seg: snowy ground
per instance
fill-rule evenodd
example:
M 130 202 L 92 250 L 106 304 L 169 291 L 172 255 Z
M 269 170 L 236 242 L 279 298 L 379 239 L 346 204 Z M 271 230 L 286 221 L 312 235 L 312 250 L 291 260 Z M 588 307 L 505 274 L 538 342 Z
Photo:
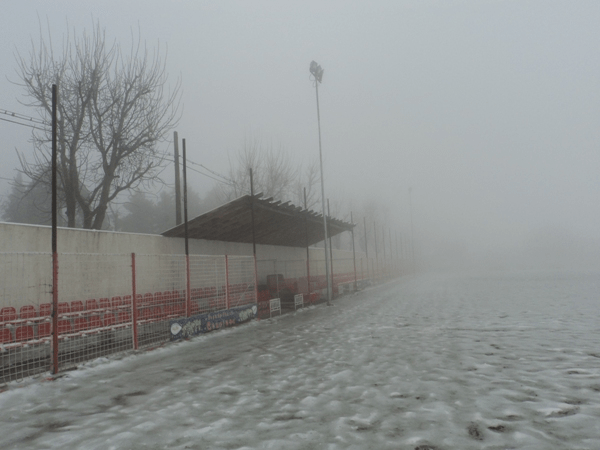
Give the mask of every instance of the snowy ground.
M 123 449 L 127 448 L 224 449 L 600 449 L 600 273 L 529 273 L 458 276 L 432 275 L 406 279 L 338 300 L 333 307 L 321 306 L 276 319 L 261 321 L 211 334 L 146 353 L 93 362 L 54 381 L 12 384 L 0 396 L 0 448 Z

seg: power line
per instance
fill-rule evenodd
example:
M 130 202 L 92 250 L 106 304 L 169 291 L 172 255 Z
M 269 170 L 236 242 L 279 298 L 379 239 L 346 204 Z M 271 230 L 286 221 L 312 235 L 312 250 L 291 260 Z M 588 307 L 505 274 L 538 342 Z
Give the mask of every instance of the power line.
M 33 117 L 11 111 L 4 109 L 0 109 L 0 114 L 3 114 L 8 115 L 16 119 L 24 120 L 35 123 L 43 125 L 47 125 L 47 123 L 40 119 L 37 119 Z
M 29 123 L 24 123 L 0 117 L 0 120 L 42 131 L 46 130 L 31 124 L 46 125 L 45 121 L 4 109 L 0 109 L 0 113 L 16 119 L 28 121 Z M 232 180 L 205 166 L 203 164 L 197 163 L 187 158 L 188 163 L 201 167 L 212 174 L 213 176 L 196 169 L 190 168 L 192 170 L 198 173 L 214 180 L 220 183 L 228 185 L 233 185 L 234 183 Z M 213 177 L 215 176 L 219 178 Z
M 187 159 L 187 162 L 191 162 L 190 163 L 201 167 L 208 171 L 214 175 L 219 177 L 225 180 L 229 183 L 232 183 L 232 180 L 220 174 L 215 171 L 210 169 L 207 167 L 203 165 Z
M 0 120 L 16 124 L 34 129 L 42 131 L 46 131 L 46 129 L 38 127 L 34 125 L 26 124 L 28 123 L 23 123 L 11 120 L 0 117 Z
M 214 180 L 220 183 L 228 185 L 233 185 L 233 183 L 231 182 L 224 181 L 207 174 L 200 171 L 192 167 L 188 167 L 188 169 L 198 173 Z

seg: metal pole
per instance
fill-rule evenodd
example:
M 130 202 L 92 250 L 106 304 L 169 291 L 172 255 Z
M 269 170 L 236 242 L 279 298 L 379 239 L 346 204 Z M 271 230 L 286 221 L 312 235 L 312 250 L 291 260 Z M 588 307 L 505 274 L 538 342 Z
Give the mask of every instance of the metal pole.
M 136 264 L 135 253 L 131 253 L 132 283 L 132 300 L 131 304 L 132 312 L 131 316 L 132 318 L 132 333 L 133 347 L 135 351 L 139 348 L 138 331 L 138 306 L 137 299 L 136 276 Z
M 176 225 L 180 225 L 182 221 L 181 202 L 181 193 L 180 178 L 179 155 L 178 134 L 176 130 L 174 133 L 174 154 L 175 176 L 175 190 L 176 212 Z
M 325 264 L 327 287 L 327 305 L 330 305 L 332 290 L 332 280 L 330 279 L 329 268 L 329 259 L 327 241 L 328 236 L 327 223 L 325 208 L 324 180 L 323 171 L 322 145 L 321 138 L 320 113 L 318 90 L 319 80 L 315 80 L 317 108 L 318 122 L 319 144 L 320 164 L 321 180 L 322 202 L 324 229 Z
M 252 168 L 249 168 L 250 183 L 251 191 L 251 211 L 252 231 L 253 253 L 253 254 L 256 260 L 256 249 L 255 228 L 254 205 L 254 199 L 253 176 L 253 172 Z
M 354 231 L 354 227 L 352 211 L 351 212 L 351 222 L 353 226 L 351 230 L 352 242 L 353 255 L 354 273 L 354 291 L 357 291 L 357 281 L 356 260 L 355 248 Z
M 329 244 L 330 264 L 330 271 L 331 277 L 330 275 L 332 285 L 333 287 L 334 277 L 333 264 L 332 243 L 332 239 L 330 234 L 329 239 Z M 331 215 L 329 205 L 329 199 L 327 199 L 328 220 L 330 220 Z M 332 297 L 333 295 L 333 289 L 332 292 Z
M 410 212 L 411 230 L 411 255 L 412 267 L 413 275 L 415 272 L 415 264 L 414 243 L 414 229 L 413 225 L 412 204 L 412 187 L 410 187 L 409 190 L 409 208 Z
M 388 232 L 390 249 L 390 268 L 391 270 L 395 270 L 395 267 L 393 255 L 393 247 L 391 235 L 391 230 L 392 229 L 388 228 Z
M 383 262 L 382 267 L 383 265 L 383 271 L 385 275 L 387 272 L 386 254 L 385 241 L 385 233 L 384 226 L 382 223 L 382 237 L 383 257 Z
M 395 242 L 396 254 L 397 274 L 400 275 L 400 259 L 398 251 L 398 233 L 396 229 L 395 234 Z
M 186 140 L 182 138 L 183 154 L 183 176 L 184 210 L 184 222 L 185 244 L 186 266 L 186 317 L 190 317 L 191 313 L 191 293 L 190 272 L 189 249 L 188 219 L 187 198 L 187 171 L 186 148 Z
M 58 266 L 57 243 L 57 124 L 58 88 L 56 84 L 52 84 L 52 89 L 52 182 L 52 269 L 53 277 L 52 300 L 52 340 L 53 362 L 53 373 L 57 374 L 59 370 L 58 355 Z
M 307 200 L 306 189 L 304 186 L 304 206 L 306 214 L 305 217 L 306 246 L 307 258 L 306 266 L 307 274 L 307 285 L 308 301 L 310 301 L 310 254 L 309 245 L 308 222 L 308 215 Z
M 375 254 L 376 257 L 375 262 L 375 267 L 376 277 L 380 276 L 379 275 L 378 253 L 377 240 L 376 227 L 376 223 L 374 221 L 374 234 Z
M 366 219 L 365 215 L 363 218 L 364 226 L 365 247 L 365 250 L 367 262 L 367 278 L 369 278 L 369 267 L 368 250 L 367 231 Z

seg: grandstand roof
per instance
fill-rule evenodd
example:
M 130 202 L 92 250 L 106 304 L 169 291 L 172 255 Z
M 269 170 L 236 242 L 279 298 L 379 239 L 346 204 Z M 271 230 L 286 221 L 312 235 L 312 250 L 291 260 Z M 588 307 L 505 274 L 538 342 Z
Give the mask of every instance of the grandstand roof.
M 190 238 L 231 242 L 252 243 L 252 205 L 254 205 L 254 215 L 256 243 L 264 245 L 276 245 L 294 247 L 304 247 L 323 241 L 324 237 L 324 231 L 322 214 L 295 206 L 289 202 L 282 203 L 271 198 L 263 199 L 262 194 L 258 194 L 253 197 L 249 195 L 241 197 L 188 221 L 188 233 Z M 353 230 L 354 224 L 328 217 L 328 232 L 330 236 L 334 236 L 345 231 Z M 162 233 L 165 237 L 185 237 L 185 227 L 183 223 Z

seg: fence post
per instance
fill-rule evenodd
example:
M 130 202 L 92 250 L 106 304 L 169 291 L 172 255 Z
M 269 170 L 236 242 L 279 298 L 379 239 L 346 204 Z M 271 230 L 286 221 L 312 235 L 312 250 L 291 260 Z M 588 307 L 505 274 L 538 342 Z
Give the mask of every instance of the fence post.
M 190 317 L 191 315 L 191 293 L 190 272 L 190 265 L 189 254 L 186 254 L 186 317 Z
M 256 254 L 254 254 L 254 282 L 255 300 L 256 303 L 258 308 L 258 289 L 257 282 L 258 284 L 257 273 L 257 263 Z
M 138 322 L 138 310 L 137 306 L 136 283 L 136 264 L 135 253 L 132 253 L 131 256 L 132 278 L 132 326 L 132 331 L 133 347 L 136 351 L 138 348 L 138 330 L 137 326 Z
M 56 251 L 54 251 L 52 260 L 53 264 L 53 288 L 52 295 L 53 293 L 52 306 L 52 341 L 53 373 L 57 374 L 59 370 L 58 361 L 58 297 L 58 255 Z
M 230 303 L 229 282 L 229 270 L 228 259 L 228 255 L 225 255 L 225 267 L 226 283 L 225 287 L 226 301 L 226 309 L 229 310 L 230 308 Z

